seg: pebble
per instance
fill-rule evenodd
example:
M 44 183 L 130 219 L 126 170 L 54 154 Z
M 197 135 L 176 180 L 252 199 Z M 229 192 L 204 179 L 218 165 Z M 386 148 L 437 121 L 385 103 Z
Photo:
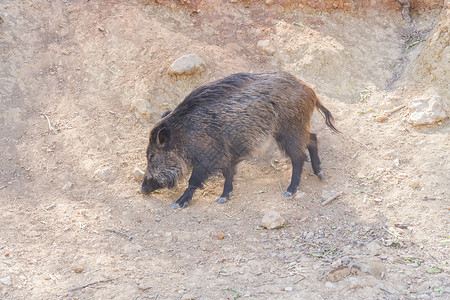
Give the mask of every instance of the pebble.
M 326 200 L 333 196 L 338 192 L 334 190 L 327 191 L 329 190 L 323 190 L 321 196 L 322 200 Z
M 414 126 L 425 125 L 429 125 L 445 121 L 448 117 L 447 112 L 449 109 L 445 103 L 443 103 L 440 96 L 435 95 L 427 99 L 428 98 L 417 99 L 411 100 L 408 106 L 411 113 L 407 121 Z
M 63 187 L 63 190 L 67 190 L 71 188 L 72 188 L 73 184 L 73 183 L 69 181 L 65 183 Z
M 168 70 L 169 75 L 190 75 L 196 73 L 200 73 L 205 71 L 206 64 L 202 58 L 195 54 L 188 54 L 180 57 L 175 60 L 170 66 Z
M 135 112 L 137 114 L 143 117 L 148 118 L 150 117 L 151 113 L 150 103 L 147 101 L 143 99 L 134 99 L 131 104 L 131 110 Z
M 314 238 L 314 232 L 307 232 L 305 236 L 306 240 L 310 240 Z
M 144 281 L 142 283 L 141 281 L 138 285 L 138 289 L 142 291 L 145 291 L 151 289 L 152 287 L 150 283 L 151 282 Z
M 142 170 L 141 171 L 139 167 L 135 167 L 134 172 L 133 170 L 133 175 L 136 180 L 138 181 L 142 181 L 144 177 L 144 173 L 145 174 Z
M 106 168 L 98 169 L 94 172 L 94 177 L 97 178 L 101 179 L 103 181 L 108 183 L 112 183 L 115 181 L 116 177 L 116 176 L 112 170 L 108 167 L 104 167 Z
M 294 197 L 297 199 L 301 199 L 307 194 L 304 192 L 298 192 L 296 196 Z
M 276 52 L 275 46 L 273 44 L 270 40 L 261 40 L 257 42 L 257 48 L 261 51 L 271 56 L 272 55 Z
M 5 278 L 0 278 L 0 283 L 4 284 L 5 285 L 10 286 L 12 283 L 11 277 L 3 277 Z
M 286 287 L 285 286 L 284 291 L 291 292 L 293 289 L 293 287 L 292 287 L 288 286 L 290 287 Z
M 262 220 L 262 224 L 265 228 L 270 229 L 278 229 L 282 227 L 282 226 L 286 224 L 286 222 L 285 218 L 281 216 L 278 212 L 274 211 L 267 211 L 263 217 Z
M 355 263 L 354 266 L 358 269 L 379 279 L 381 278 L 383 273 L 384 273 L 385 267 L 383 263 L 379 260 L 374 258 L 370 258 L 368 259 L 362 259 Z

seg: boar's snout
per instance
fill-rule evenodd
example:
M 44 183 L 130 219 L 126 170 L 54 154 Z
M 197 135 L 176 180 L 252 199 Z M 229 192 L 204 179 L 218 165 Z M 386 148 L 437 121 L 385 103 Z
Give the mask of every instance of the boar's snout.
M 143 194 L 148 194 L 158 189 L 162 188 L 162 187 L 155 179 L 151 178 L 144 177 L 144 179 L 142 183 L 141 192 Z

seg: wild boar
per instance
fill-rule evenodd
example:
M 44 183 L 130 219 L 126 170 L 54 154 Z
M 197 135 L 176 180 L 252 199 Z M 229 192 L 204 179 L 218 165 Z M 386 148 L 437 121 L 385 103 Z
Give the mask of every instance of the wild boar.
M 333 131 L 338 132 L 334 125 L 330 111 L 322 105 L 313 88 L 293 75 L 285 72 L 271 73 L 238 73 L 201 86 L 192 91 L 173 111 L 167 111 L 151 130 L 147 152 L 147 167 L 141 189 L 142 195 L 166 187 L 172 188 L 186 171 L 192 169 L 188 187 L 180 198 L 173 204 L 171 208 L 184 208 L 192 198 L 196 189 L 201 188 L 204 182 L 214 173 L 221 172 L 225 179 L 223 192 L 215 202 L 224 203 L 230 197 L 233 189 L 233 180 L 237 164 L 243 160 L 269 140 L 274 140 L 282 151 L 292 160 L 292 176 L 291 181 L 284 195 L 290 197 L 295 193 L 299 185 L 306 149 L 308 149 L 314 173 L 322 180 L 323 175 L 318 152 L 317 136 L 310 130 L 310 120 L 315 107 L 323 114 L 326 123 Z

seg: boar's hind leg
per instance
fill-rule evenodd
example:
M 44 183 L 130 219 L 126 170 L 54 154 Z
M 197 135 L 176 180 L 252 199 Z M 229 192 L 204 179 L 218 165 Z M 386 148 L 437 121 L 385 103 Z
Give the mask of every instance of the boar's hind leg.
M 227 169 L 223 170 L 222 174 L 225 178 L 225 181 L 222 195 L 217 199 L 214 201 L 220 204 L 224 203 L 229 199 L 230 199 L 232 195 L 233 185 L 233 178 L 235 174 L 235 164 L 231 164 Z
M 184 208 L 188 206 L 188 202 L 192 199 L 194 193 L 197 188 L 202 188 L 204 179 L 207 179 L 208 175 L 204 168 L 200 168 L 196 166 L 195 165 L 189 180 L 189 184 L 188 187 L 183 194 L 171 207 L 174 209 L 180 208 Z
M 321 180 L 323 179 L 323 174 L 321 166 L 321 164 L 318 153 L 318 147 L 317 136 L 315 133 L 311 133 L 310 136 L 310 140 L 308 145 L 307 148 L 309 152 L 311 160 L 312 167 L 314 172 L 317 177 Z
M 300 140 L 296 139 L 294 135 L 286 134 L 286 133 L 275 138 L 280 148 L 290 157 L 292 165 L 292 173 L 291 182 L 284 194 L 285 197 L 291 197 L 296 191 L 300 183 L 300 179 L 305 158 L 305 154 L 300 145 L 296 143 Z

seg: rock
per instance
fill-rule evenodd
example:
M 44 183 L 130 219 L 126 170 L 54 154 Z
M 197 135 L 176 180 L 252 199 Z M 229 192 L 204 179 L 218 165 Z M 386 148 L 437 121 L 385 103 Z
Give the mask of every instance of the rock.
M 152 288 L 151 282 L 148 280 L 144 280 L 138 284 L 138 289 L 142 291 L 144 291 L 148 290 Z
M 446 104 L 442 102 L 441 97 L 435 95 L 428 99 L 416 99 L 411 101 L 408 106 L 411 112 L 411 113 L 407 121 L 414 126 L 425 125 L 429 125 L 444 121 L 448 118 L 447 114 L 448 108 Z
M 135 112 L 141 116 L 146 118 L 150 117 L 151 112 L 150 103 L 147 101 L 143 99 L 134 99 L 131 104 L 131 110 Z
M 138 181 L 142 181 L 144 177 L 144 175 L 145 173 L 137 167 L 136 166 L 133 172 L 133 175 L 136 180 Z
M 306 193 L 304 192 L 298 192 L 296 196 L 294 197 L 297 199 L 302 199 L 305 195 L 306 197 Z
M 274 54 L 276 50 L 274 45 L 273 44 L 270 40 L 261 40 L 257 42 L 257 48 L 268 55 L 272 55 Z
M 65 183 L 63 187 L 63 190 L 67 190 L 73 187 L 73 183 L 69 181 Z
M 338 192 L 334 190 L 327 191 L 329 190 L 323 190 L 321 196 L 322 200 L 326 200 L 333 196 Z M 363 178 L 365 177 L 364 175 Z
M 195 54 L 188 54 L 183 56 L 182 56 L 175 60 L 169 67 L 168 72 L 171 75 L 188 75 L 205 71 L 206 64 L 202 58 Z
M 308 240 L 308 241 L 313 239 L 314 237 L 314 232 L 307 232 L 305 235 L 305 239 Z
M 262 224 L 265 228 L 270 229 L 276 229 L 280 228 L 287 223 L 286 222 L 286 221 L 278 212 L 274 211 L 269 211 L 263 216 L 262 220 Z
M 290 287 L 286 287 L 285 286 L 284 291 L 291 292 L 293 289 L 293 287 L 292 287 L 288 286 Z
M 3 277 L 5 278 L 0 278 L 0 283 L 5 284 L 3 285 L 11 286 L 12 284 L 12 282 L 11 277 Z
M 379 259 L 371 258 L 368 258 L 364 259 L 359 259 L 352 267 L 360 270 L 365 273 L 369 274 L 379 279 L 383 276 L 385 268 L 384 264 Z
M 378 256 L 380 255 L 382 251 L 381 246 L 378 242 L 374 241 L 370 242 L 371 243 L 366 244 L 366 246 L 369 251 L 372 257 L 373 256 Z
M 116 176 L 112 170 L 108 167 L 106 167 L 102 169 L 97 169 L 94 173 L 94 178 L 96 178 L 108 183 L 112 183 L 115 181 L 116 177 Z

